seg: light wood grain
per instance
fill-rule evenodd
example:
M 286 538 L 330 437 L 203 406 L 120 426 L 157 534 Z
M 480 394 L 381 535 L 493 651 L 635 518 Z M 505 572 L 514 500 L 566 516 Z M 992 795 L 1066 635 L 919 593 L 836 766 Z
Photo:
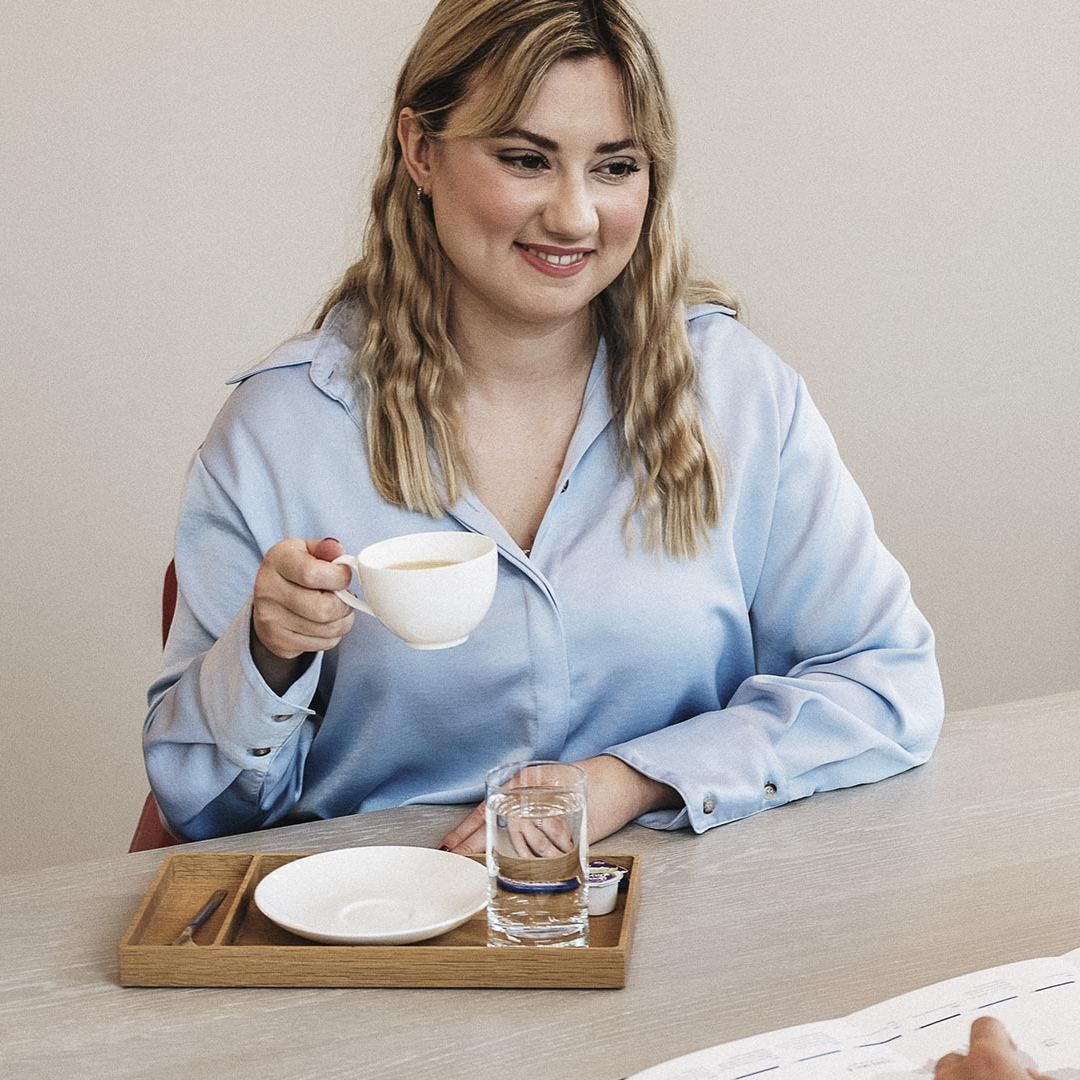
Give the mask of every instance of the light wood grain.
M 504 1076 L 509 1061 L 521 1077 L 618 1079 L 671 1056 L 776 1027 L 840 1015 L 940 979 L 1028 957 L 1056 955 L 1080 945 L 1080 692 L 949 715 L 936 756 L 922 768 L 875 785 L 823 794 L 698 836 L 629 827 L 599 847 L 643 855 L 642 892 L 627 986 L 621 990 L 394 989 L 122 989 L 118 983 L 117 946 L 162 864 L 163 853 L 147 852 L 0 879 L 0 1076 L 11 1079 L 257 1077 L 261 1080 L 355 1080 L 405 1077 L 442 1078 Z M 188 851 L 314 851 L 365 843 L 436 844 L 463 811 L 456 807 L 412 807 L 187 846 Z
M 265 917 L 253 901 L 255 888 L 266 875 L 298 857 L 295 853 L 231 853 L 182 851 L 168 854 L 119 946 L 119 978 L 122 986 L 165 987 L 415 987 L 620 988 L 625 983 L 640 890 L 640 870 L 636 856 L 620 853 L 611 856 L 630 871 L 626 889 L 609 915 L 590 920 L 590 943 L 586 948 L 488 948 L 486 912 L 429 942 L 395 946 L 337 946 L 314 944 L 292 934 Z M 198 948 L 176 948 L 171 944 L 210 893 L 223 888 L 230 899 L 195 935 Z

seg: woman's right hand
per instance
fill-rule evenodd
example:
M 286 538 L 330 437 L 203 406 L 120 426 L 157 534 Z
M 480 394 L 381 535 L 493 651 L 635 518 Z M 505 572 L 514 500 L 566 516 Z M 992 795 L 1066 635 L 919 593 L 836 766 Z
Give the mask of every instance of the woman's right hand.
M 352 626 L 355 611 L 334 595 L 334 590 L 347 588 L 351 578 L 350 568 L 331 562 L 346 551 L 337 540 L 330 538 L 318 541 L 288 538 L 275 545 L 265 554 L 254 583 L 251 646 L 253 660 L 267 684 L 279 695 L 295 680 L 306 666 L 308 654 L 333 649 Z

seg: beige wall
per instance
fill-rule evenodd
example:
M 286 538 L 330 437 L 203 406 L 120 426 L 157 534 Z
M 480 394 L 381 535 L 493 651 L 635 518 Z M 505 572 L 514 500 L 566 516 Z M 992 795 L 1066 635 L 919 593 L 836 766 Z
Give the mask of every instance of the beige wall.
M 397 68 L 430 0 L 229 3 L 9 0 L 0 19 L 4 148 L 2 169 L 3 491 L 0 652 L 4 659 L 0 872 L 124 850 L 146 788 L 139 746 L 145 687 L 156 671 L 160 585 L 185 465 L 224 396 L 223 381 L 303 324 L 356 245 L 368 163 Z M 880 531 L 912 575 L 916 597 L 935 625 L 950 706 L 966 706 L 1080 688 L 1080 569 L 1076 347 L 1080 343 L 1078 161 L 1080 10 L 1073 0 L 815 0 L 641 0 L 666 59 L 682 122 L 682 190 L 701 261 L 738 288 L 751 325 L 805 376 L 875 510 Z

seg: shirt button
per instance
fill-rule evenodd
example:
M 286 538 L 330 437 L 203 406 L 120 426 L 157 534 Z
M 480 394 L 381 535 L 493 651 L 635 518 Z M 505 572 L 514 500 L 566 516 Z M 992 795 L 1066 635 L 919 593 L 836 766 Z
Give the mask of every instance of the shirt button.
M 271 751 L 272 747 L 264 747 L 260 748 L 253 748 L 248 752 L 253 756 L 260 757 L 268 755 Z
M 712 814 L 716 808 L 716 800 L 712 797 L 707 797 L 703 802 L 702 809 L 705 814 Z
M 770 798 L 776 795 L 778 790 L 775 784 L 768 782 L 764 788 L 764 793 L 767 798 Z
M 291 714 L 279 714 L 272 717 L 273 721 L 279 723 L 285 722 L 291 720 L 294 716 Z

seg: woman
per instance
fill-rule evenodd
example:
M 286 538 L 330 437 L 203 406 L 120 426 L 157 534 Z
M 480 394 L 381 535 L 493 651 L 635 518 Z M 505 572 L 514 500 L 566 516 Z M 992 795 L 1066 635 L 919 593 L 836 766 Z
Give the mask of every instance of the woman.
M 689 279 L 687 251 L 672 205 L 673 126 L 657 60 L 643 28 L 624 0 L 442 0 L 403 67 L 376 177 L 364 253 L 336 289 L 312 333 L 287 344 L 239 382 L 192 465 L 177 534 L 178 608 L 145 728 L 146 765 L 162 811 L 179 836 L 197 838 L 410 803 L 476 801 L 486 768 L 523 757 L 576 759 L 589 773 L 589 834 L 594 841 L 634 819 L 652 827 L 705 829 L 821 790 L 876 780 L 927 760 L 943 710 L 930 629 L 911 601 L 907 577 L 875 537 L 870 516 L 801 380 L 740 326 L 719 287 Z M 464 646 L 436 653 L 412 652 L 373 620 L 357 622 L 331 591 L 346 586 L 349 572 L 328 560 L 395 534 L 451 528 L 484 532 L 499 544 L 499 583 L 490 613 Z M 475 810 L 443 842 L 456 851 L 482 850 L 481 816 Z

